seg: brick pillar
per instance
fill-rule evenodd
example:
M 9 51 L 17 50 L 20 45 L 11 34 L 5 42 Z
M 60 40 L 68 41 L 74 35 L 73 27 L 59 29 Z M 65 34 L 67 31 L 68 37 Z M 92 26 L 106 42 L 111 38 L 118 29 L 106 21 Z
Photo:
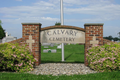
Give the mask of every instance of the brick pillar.
M 85 25 L 84 23 L 85 33 L 85 54 L 84 63 L 87 67 L 88 66 L 88 62 L 86 58 L 86 53 L 88 52 L 87 49 L 93 46 L 95 46 L 95 44 L 102 45 L 103 45 L 103 25 L 105 24 L 100 23 L 96 24 L 92 23 L 86 23 Z
M 32 52 L 34 56 L 34 58 L 35 58 L 39 61 L 35 62 L 35 66 L 38 66 L 41 62 L 41 49 L 40 36 L 41 27 L 41 23 L 22 23 L 22 36 L 25 40 L 25 44 L 27 44 L 30 48 L 31 50 L 32 48 Z

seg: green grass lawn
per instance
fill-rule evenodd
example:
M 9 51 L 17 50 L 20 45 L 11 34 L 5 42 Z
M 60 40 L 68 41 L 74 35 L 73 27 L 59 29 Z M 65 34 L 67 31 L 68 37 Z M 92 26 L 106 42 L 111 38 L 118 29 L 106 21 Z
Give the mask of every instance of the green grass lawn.
M 84 63 L 84 45 L 80 45 L 76 44 L 78 45 L 71 44 L 69 45 L 64 45 L 64 58 L 65 62 L 69 63 L 68 62 L 74 63 L 72 62 L 77 63 Z M 49 63 L 55 62 L 56 63 L 61 62 L 62 58 L 62 54 L 61 51 L 63 50 L 59 49 L 56 48 L 58 47 L 57 46 L 51 47 L 49 45 L 49 48 L 44 48 L 42 45 L 41 47 L 41 62 L 43 63 L 47 63 L 51 62 Z M 56 53 L 43 53 L 43 49 L 53 49 L 57 49 Z
M 73 75 L 69 76 L 65 75 L 58 76 L 46 75 L 38 75 L 26 73 L 11 73 L 13 72 L 9 73 L 0 73 L 0 80 L 120 80 L 120 71 L 118 72 L 117 70 L 116 72 L 112 72 L 106 73 L 108 72 L 98 73 L 93 74 L 81 75 Z
M 0 72 L 0 80 L 120 80 L 120 71 L 113 71 L 115 72 L 111 72 L 95 73 L 83 75 L 69 75 L 71 76 L 63 75 L 59 76 L 45 75 L 38 75 L 26 73 L 21 73 L 5 72 Z M 65 45 L 64 47 L 65 53 L 64 51 L 65 57 L 65 62 L 76 63 L 84 63 L 84 45 L 77 45 L 71 44 L 73 45 Z M 43 45 L 41 48 L 41 62 L 44 63 L 48 63 L 55 62 L 53 63 L 61 62 L 62 58 L 61 57 L 61 49 L 58 49 L 57 46 L 53 47 L 49 47 L 49 49 L 56 49 L 57 48 L 57 53 L 43 53 Z

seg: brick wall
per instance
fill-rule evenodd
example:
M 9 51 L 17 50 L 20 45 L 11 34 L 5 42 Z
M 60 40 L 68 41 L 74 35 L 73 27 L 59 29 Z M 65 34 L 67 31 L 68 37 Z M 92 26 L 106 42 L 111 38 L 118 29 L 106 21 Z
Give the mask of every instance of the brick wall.
M 40 38 L 41 24 L 39 23 L 22 23 L 22 38 L 8 42 L 9 43 L 19 43 L 20 46 L 23 45 L 27 44 L 28 47 L 29 45 L 30 44 L 25 42 L 28 40 L 29 40 L 29 35 L 32 35 L 32 39 L 33 39 L 35 43 L 32 43 L 32 52 L 34 56 L 34 58 L 35 58 L 39 61 L 35 62 L 35 66 L 38 66 L 41 62 L 41 49 Z
M 39 61 L 35 62 L 35 66 L 38 66 L 41 62 L 41 49 L 40 38 L 41 24 L 39 23 L 22 23 L 22 38 L 26 39 L 25 40 L 25 41 L 29 40 L 29 36 L 31 35 L 32 36 L 32 40 L 34 40 L 34 44 L 33 42 L 31 46 L 32 46 L 32 52 L 34 56 L 34 58 L 35 58 Z M 30 46 L 30 45 L 28 42 L 27 44 Z
M 86 58 L 86 55 L 88 51 L 86 50 L 89 48 L 93 46 L 93 44 L 89 44 L 91 43 L 89 42 L 93 40 L 93 36 L 94 36 L 97 38 L 95 39 L 98 43 L 98 45 L 103 45 L 103 24 L 91 24 L 87 23 L 89 24 L 84 24 L 85 32 L 85 54 L 84 58 L 85 56 L 84 61 L 85 65 L 88 66 L 88 62 Z
M 93 44 L 91 44 L 91 41 L 93 41 L 93 37 L 96 37 L 95 40 L 96 41 L 98 42 L 98 45 L 102 45 L 108 43 L 106 42 L 111 42 L 110 40 L 104 39 L 103 38 L 103 24 L 84 24 L 84 29 L 82 28 L 71 26 L 65 26 L 67 25 L 61 26 L 51 26 L 43 28 L 41 28 L 41 24 L 39 23 L 22 23 L 22 38 L 9 42 L 7 43 L 14 43 L 16 42 L 20 44 L 20 45 L 25 44 L 27 44 L 29 47 L 29 43 L 26 43 L 27 39 L 28 41 L 30 37 L 29 38 L 30 34 L 32 36 L 32 40 L 34 40 L 34 43 L 32 43 L 32 52 L 34 56 L 38 61 L 36 62 L 35 63 L 36 66 L 40 64 L 41 62 L 41 51 L 40 36 L 40 32 L 43 30 L 55 28 L 66 28 L 77 29 L 85 32 L 85 42 L 84 46 L 85 45 L 84 63 L 87 67 L 88 66 L 88 62 L 86 58 L 86 55 L 88 51 L 86 50 L 89 48 L 93 46 Z

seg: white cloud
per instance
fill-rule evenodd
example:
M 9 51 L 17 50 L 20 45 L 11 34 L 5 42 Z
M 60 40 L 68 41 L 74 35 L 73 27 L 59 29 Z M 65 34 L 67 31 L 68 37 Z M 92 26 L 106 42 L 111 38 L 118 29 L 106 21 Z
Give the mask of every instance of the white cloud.
M 44 20 L 48 20 L 53 21 L 58 21 L 60 19 L 56 18 L 46 17 L 40 17 Z
M 70 16 L 72 16 L 76 14 L 81 14 L 79 15 L 85 14 L 90 15 L 94 15 L 94 18 L 90 19 L 92 18 L 82 18 L 82 20 L 76 19 L 70 18 L 72 19 L 68 19 L 68 21 L 72 21 L 72 20 L 76 21 L 80 21 L 84 22 L 88 21 L 89 22 L 94 21 L 98 22 L 96 21 L 106 21 L 118 19 L 120 18 L 120 5 L 117 5 L 113 4 L 113 0 L 63 0 L 64 2 L 64 13 L 66 14 L 70 14 Z M 13 20 L 20 19 L 22 21 L 27 21 L 31 20 L 31 19 L 36 21 L 37 20 L 43 19 L 46 20 L 53 21 L 57 20 L 58 22 L 58 18 L 53 18 L 49 16 L 50 14 L 54 15 L 58 15 L 59 17 L 60 13 L 60 0 L 49 0 L 48 2 L 44 1 L 40 1 L 35 3 L 31 6 L 22 6 L 6 7 L 1 7 L 0 9 L 0 13 L 3 14 L 3 19 L 9 21 L 9 19 L 15 19 Z M 47 16 L 47 17 L 44 16 L 48 15 Z M 73 7 L 68 7 L 71 6 Z M 22 0 L 18 0 L 20 1 Z M 77 7 L 74 7 L 75 6 Z
M 101 22 L 112 21 L 110 22 L 107 22 L 107 24 L 109 23 L 107 26 L 105 22 L 104 30 L 104 36 L 110 36 L 108 35 L 117 36 L 117 32 L 119 32 L 120 28 L 118 27 L 112 26 L 116 23 L 111 23 L 113 21 L 111 20 L 115 20 L 118 21 L 120 18 L 120 4 L 114 4 L 114 0 L 63 0 L 64 8 L 64 15 L 66 15 L 64 19 L 64 23 L 66 23 L 74 26 L 79 26 L 83 27 L 84 23 L 94 22 L 98 23 Z M 22 30 L 21 23 L 26 22 L 35 22 L 42 23 L 42 27 L 47 27 L 48 25 L 52 25 L 56 23 L 54 22 L 59 22 L 60 20 L 60 0 L 37 0 L 38 2 L 33 3 L 33 5 L 32 5 L 27 4 L 27 6 L 14 6 L 14 4 L 13 3 L 12 7 L 0 7 L 0 16 L 4 26 L 5 28 L 7 24 L 8 29 L 7 27 L 8 31 L 9 29 L 11 30 L 15 27 L 19 28 L 18 27 Z M 16 36 L 22 34 L 18 29 L 17 29 L 15 30 L 10 32 L 12 35 L 12 32 L 16 31 L 16 35 L 14 36 L 18 37 L 20 36 Z M 15 0 L 18 1 L 23 1 L 21 0 Z M 119 26 L 119 21 L 117 25 L 118 26 Z M 112 24 L 110 27 L 109 25 L 111 24 Z M 15 34 L 14 32 L 13 34 Z M 77 15 L 79 16 L 76 16 Z M 66 17 L 67 16 L 69 17 Z M 19 34 L 18 33 L 19 31 Z
M 43 1 L 39 1 L 39 2 L 34 3 L 35 5 L 42 6 L 51 6 L 55 7 L 55 4 L 48 2 Z
M 101 4 L 104 5 L 113 3 L 115 1 L 113 0 L 63 0 L 64 7 L 65 6 L 77 6 L 75 5 L 79 6 L 84 5 L 90 6 L 89 5 L 97 4 Z M 50 0 L 48 1 L 55 4 L 59 4 L 60 2 L 60 0 Z

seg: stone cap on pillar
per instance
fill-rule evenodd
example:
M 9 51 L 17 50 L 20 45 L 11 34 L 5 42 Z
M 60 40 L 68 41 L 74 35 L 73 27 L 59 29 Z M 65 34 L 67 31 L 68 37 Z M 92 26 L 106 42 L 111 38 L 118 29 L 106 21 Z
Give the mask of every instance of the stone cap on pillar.
M 40 23 L 20 23 L 23 25 L 43 25 Z
M 105 24 L 103 23 L 85 23 L 84 26 L 90 26 L 94 25 L 99 26 L 103 26 Z

